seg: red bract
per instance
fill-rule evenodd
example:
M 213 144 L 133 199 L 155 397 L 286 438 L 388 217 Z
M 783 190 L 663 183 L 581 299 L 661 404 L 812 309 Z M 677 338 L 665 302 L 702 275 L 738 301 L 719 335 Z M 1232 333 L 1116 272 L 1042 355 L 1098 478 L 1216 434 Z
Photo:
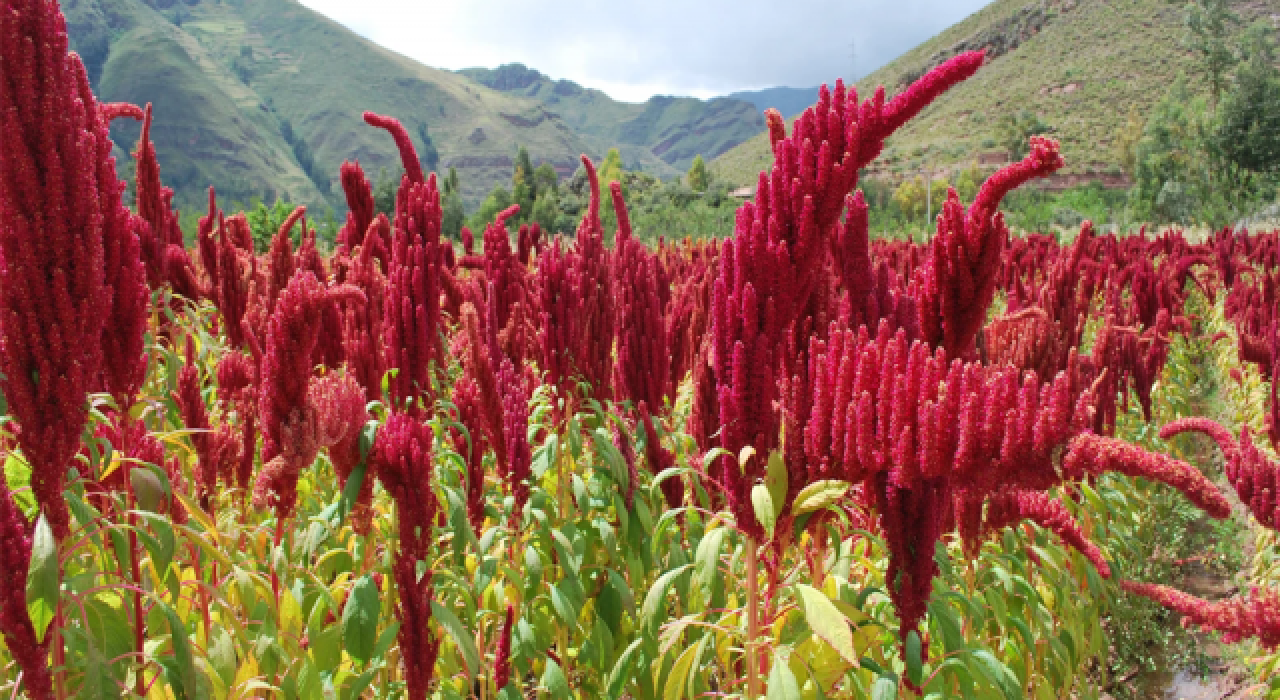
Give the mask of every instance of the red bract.
M 403 180 L 398 195 L 384 321 L 384 335 L 388 369 L 397 370 L 389 382 L 389 395 L 394 410 L 419 412 L 431 393 L 431 366 L 442 358 L 438 334 L 442 267 L 440 233 L 442 211 L 434 173 L 424 184 L 407 177 Z
M 408 133 L 399 121 L 392 117 L 379 115 L 372 112 L 366 111 L 363 116 L 365 122 L 372 126 L 386 130 L 392 135 L 400 154 L 406 177 L 413 184 L 425 184 L 426 179 L 414 147 Z
M 954 190 L 950 190 L 938 220 L 937 236 L 932 243 L 930 261 L 923 271 L 920 314 L 923 336 L 935 347 L 943 347 L 950 357 L 968 358 L 975 353 L 974 342 L 994 296 L 1000 259 L 1009 234 L 998 208 L 1000 202 L 1009 192 L 1032 179 L 1047 176 L 1064 165 L 1055 140 L 1032 136 L 1030 153 L 1023 161 L 998 171 L 984 183 L 972 205 L 966 211 Z
M 451 427 L 450 435 L 455 451 L 462 455 L 466 463 L 467 497 L 466 503 L 469 522 L 478 537 L 482 534 L 484 519 L 484 481 L 483 458 L 488 448 L 484 418 L 482 413 L 480 391 L 475 381 L 464 375 L 454 384 L 453 401 L 458 411 L 457 420 L 461 427 Z
M 221 317 L 228 340 L 233 349 L 243 347 L 245 340 L 240 324 L 248 309 L 251 287 L 257 276 L 257 260 L 251 249 L 246 251 L 236 246 L 231 232 L 241 226 L 248 227 L 247 222 L 241 214 L 227 219 L 220 218 L 215 253 L 216 275 L 211 286 L 210 296 Z
M 134 104 L 122 102 L 115 102 L 113 103 L 100 103 L 100 113 L 103 119 L 109 123 L 115 119 L 125 117 L 131 118 L 136 121 L 142 121 L 145 117 L 145 113 L 142 108 Z
M 498 391 L 502 398 L 503 412 L 503 432 L 506 442 L 507 469 L 502 474 L 515 501 L 512 517 L 519 518 L 529 497 L 532 457 L 527 435 L 528 430 L 530 389 L 509 359 L 504 358 L 496 375 Z
M 20 428 L 18 440 L 33 470 L 32 488 L 56 535 L 62 539 L 69 531 L 69 515 L 61 494 L 68 462 L 77 451 L 87 416 L 86 393 L 102 384 L 104 325 L 111 315 L 112 290 L 107 286 L 104 259 L 107 239 L 120 247 L 129 235 L 128 214 L 119 201 L 123 185 L 116 177 L 110 139 L 78 57 L 68 53 L 65 23 L 55 2 L 44 0 L 14 0 L 0 14 L 0 113 L 5 114 L 5 128 L 0 131 L 0 330 L 4 331 L 0 352 L 1 389 Z M 119 349 L 118 361 L 131 362 L 131 336 Z
M 665 470 L 676 466 L 675 454 L 663 447 L 646 403 L 641 401 L 638 405 L 639 420 L 645 431 L 645 457 L 650 470 L 656 477 Z M 679 476 L 669 476 L 660 486 L 669 509 L 683 505 L 684 493 L 683 482 Z
M 495 658 L 494 670 L 495 687 L 500 690 L 505 688 L 511 682 L 511 649 L 514 620 L 514 607 L 508 604 Z
M 213 442 L 207 410 L 201 391 L 201 385 L 196 364 L 194 341 L 188 336 L 185 349 L 185 363 L 178 373 L 177 388 L 172 394 L 186 429 L 192 432 L 190 438 L 197 456 L 196 478 L 198 495 L 203 509 L 208 510 L 211 498 L 215 492 L 219 466 L 213 453 Z
M 847 93 L 839 81 L 833 94 L 823 87 L 817 104 L 798 119 L 789 138 L 777 111 L 767 112 L 775 161 L 770 171 L 759 176 L 756 199 L 738 209 L 734 237 L 724 244 L 712 301 L 712 349 L 721 431 L 720 444 L 734 455 L 751 445 L 759 457 L 737 466 L 724 459 L 718 478 L 739 527 L 755 538 L 763 535 L 750 506 L 749 491 L 763 472 L 766 456 L 779 445 L 780 419 L 778 411 L 780 370 L 787 328 L 800 319 L 821 276 L 829 241 L 847 197 L 857 183 L 858 171 L 878 156 L 887 137 L 945 90 L 973 74 L 983 61 L 981 51 L 952 57 L 886 105 L 881 88 L 872 99 L 859 104 L 855 90 Z
M 1280 472 L 1280 466 L 1266 456 L 1253 444 L 1249 430 L 1245 428 L 1241 431 L 1239 445 L 1234 441 L 1229 431 L 1219 424 L 1206 418 L 1183 418 L 1165 425 L 1159 433 L 1164 440 L 1185 432 L 1199 432 L 1210 436 L 1223 452 L 1226 461 L 1225 474 L 1241 500 L 1261 525 L 1273 530 L 1280 529 L 1280 492 L 1277 477 Z
M 356 248 L 368 244 L 372 247 L 371 253 L 379 262 L 385 271 L 387 263 L 387 237 L 381 234 L 383 229 L 369 230 L 377 214 L 371 186 L 358 162 L 343 162 L 340 170 L 342 186 L 349 209 L 346 222 L 337 235 L 338 252 L 353 254 Z M 375 234 L 370 238 L 369 233 Z
M 659 411 L 671 399 L 673 391 L 667 338 L 655 259 L 643 244 L 630 235 L 629 226 L 624 227 L 625 209 L 618 184 L 614 182 L 611 187 L 620 225 L 613 263 L 619 316 L 617 324 L 619 329 L 615 373 L 619 398 L 629 399 L 637 405 L 646 404 Z
M 281 296 L 269 325 L 265 355 L 262 363 L 259 410 L 264 432 L 263 467 L 254 490 L 254 502 L 257 507 L 274 506 L 280 518 L 291 516 L 296 496 L 296 483 L 299 473 L 313 462 L 320 448 L 334 445 L 355 422 L 357 431 L 363 424 L 349 408 L 357 405 L 363 412 L 364 392 L 350 377 L 344 376 L 340 383 L 330 375 L 318 382 L 312 380 L 315 354 L 325 307 L 345 296 L 363 296 L 360 292 L 349 287 L 326 291 L 310 272 L 300 271 Z
M 1231 643 L 1255 637 L 1263 647 L 1273 650 L 1280 646 L 1280 594 L 1272 590 L 1253 588 L 1248 597 L 1241 596 L 1218 602 L 1207 601 L 1163 585 L 1124 581 L 1120 585 L 1128 592 L 1146 597 L 1182 615 L 1184 626 L 1197 625 L 1204 631 L 1215 630 L 1222 633 L 1224 642 Z
M 1224 519 L 1230 515 L 1230 504 L 1217 488 L 1194 466 L 1164 455 L 1148 452 L 1139 447 L 1111 438 L 1090 434 L 1082 434 L 1073 438 L 1063 459 L 1063 471 L 1074 477 L 1086 474 L 1100 474 L 1106 472 L 1117 472 L 1133 477 L 1141 477 L 1164 483 L 1180 491 L 1194 504 L 1216 519 Z
M 611 377 L 616 318 L 608 253 L 604 247 L 603 231 L 599 217 L 600 196 L 599 185 L 594 166 L 586 156 L 581 157 L 587 173 L 591 193 L 587 211 L 579 225 L 570 261 L 573 268 L 573 280 L 578 292 L 572 355 L 574 371 L 589 385 L 593 397 L 604 400 L 612 395 Z
M 416 573 L 416 562 L 421 559 L 430 562 L 430 546 L 437 505 L 432 485 L 433 473 L 431 449 L 432 433 L 429 427 L 413 416 L 395 412 L 379 431 L 369 458 L 370 472 L 376 475 L 396 504 L 400 544 L 393 569 L 400 596 L 400 625 L 398 636 L 410 699 L 425 699 L 439 647 L 439 639 L 429 630 L 432 573 L 429 569 L 420 580 Z
M 5 583 L 0 589 L 0 633 L 3 633 L 5 644 L 21 670 L 24 689 L 27 695 L 34 700 L 50 700 L 54 698 L 51 674 L 47 663 L 49 643 L 53 635 L 46 636 L 43 643 L 38 642 L 28 611 L 26 593 L 26 577 L 20 574 L 5 576 Z M 25 572 L 29 570 L 32 545 L 25 517 L 15 505 L 5 480 L 0 479 L 0 566 L 7 572 Z
M 381 383 L 386 370 L 386 353 L 384 345 L 383 326 L 385 317 L 386 287 L 387 281 L 374 255 L 374 246 L 362 245 L 357 247 L 345 275 L 346 283 L 363 291 L 366 298 L 365 304 L 343 304 L 342 335 L 348 367 L 365 390 L 368 400 L 379 400 L 382 395 Z M 380 215 L 371 229 L 390 226 L 385 216 Z
M 1081 552 L 1093 565 L 1103 578 L 1110 578 L 1111 570 L 1097 546 L 1086 538 L 1080 527 L 1061 502 L 1041 492 L 1025 490 L 1007 490 L 998 493 L 989 499 L 983 527 L 986 532 L 997 532 L 1024 520 L 1029 520 L 1056 534 L 1067 544 Z

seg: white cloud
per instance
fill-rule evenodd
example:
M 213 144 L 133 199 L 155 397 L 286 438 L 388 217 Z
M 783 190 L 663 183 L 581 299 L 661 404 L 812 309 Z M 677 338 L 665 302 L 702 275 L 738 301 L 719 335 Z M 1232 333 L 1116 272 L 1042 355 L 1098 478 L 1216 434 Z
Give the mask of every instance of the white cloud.
M 592 0 L 454 0 L 300 0 L 307 5 L 383 45 L 429 65 L 449 69 L 519 62 L 557 79 L 563 78 L 602 90 L 620 100 L 641 101 L 654 94 L 713 96 L 740 90 L 782 85 L 805 87 L 867 73 L 980 8 L 987 0 L 896 0 L 892 2 L 813 0 L 754 0 L 695 2 L 688 0 L 651 0 L 637 3 L 599 2 Z

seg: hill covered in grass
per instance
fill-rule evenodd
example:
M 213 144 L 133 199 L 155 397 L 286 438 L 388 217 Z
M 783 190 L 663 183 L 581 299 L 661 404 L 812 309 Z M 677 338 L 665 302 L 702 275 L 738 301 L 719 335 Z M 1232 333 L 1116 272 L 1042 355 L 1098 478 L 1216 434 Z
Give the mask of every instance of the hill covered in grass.
M 1196 57 L 1185 47 L 1184 4 L 1162 0 L 998 0 L 857 82 L 860 94 L 867 96 L 879 84 L 892 96 L 929 69 L 962 51 L 986 48 L 989 61 L 977 75 L 947 93 L 896 134 L 874 167 L 874 174 L 893 179 L 924 172 L 926 168 L 947 169 L 977 163 L 994 166 L 1007 156 L 1000 142 L 1000 119 L 1026 109 L 1051 128 L 1051 135 L 1061 141 L 1068 167 L 1050 184 L 1060 186 L 1096 180 L 1111 185 L 1125 184 L 1114 139 L 1132 110 L 1144 116 L 1180 75 L 1186 75 L 1193 90 L 1206 90 Z M 713 174 L 736 185 L 754 184 L 757 173 L 771 163 L 767 135 L 762 133 L 710 163 Z M 1231 3 L 1246 25 L 1257 18 L 1280 13 L 1280 1 L 1251 0 Z
M 337 173 L 343 159 L 358 159 L 372 179 L 399 171 L 399 159 L 391 138 L 361 121 L 364 109 L 396 116 L 406 125 L 428 169 L 458 168 L 464 201 L 473 206 L 498 183 L 509 181 L 517 148 L 526 146 L 535 164 L 551 163 L 563 177 L 573 173 L 581 152 L 600 159 L 610 146 L 623 145 L 627 167 L 640 167 L 661 176 L 677 176 L 699 152 L 711 158 L 756 133 L 763 123 L 751 105 L 742 101 L 656 98 L 641 106 L 615 102 L 597 91 L 577 90 L 590 98 L 549 106 L 545 97 L 492 88 L 462 73 L 431 68 L 383 48 L 291 0 L 65 0 L 64 7 L 74 48 L 84 56 L 100 99 L 155 104 L 154 137 L 165 182 L 178 190 L 178 202 L 187 209 L 203 207 L 205 188 L 212 183 L 226 199 L 275 198 L 341 210 L 344 205 Z M 124 119 L 113 126 L 113 139 L 132 151 L 140 126 Z
M 459 72 L 477 82 L 506 94 L 533 98 L 583 136 L 599 151 L 618 147 L 626 166 L 660 175 L 683 174 L 699 153 L 707 159 L 716 157 L 758 133 L 764 126 L 763 118 L 753 104 L 742 99 L 718 98 L 705 101 L 687 97 L 654 96 L 642 104 L 615 101 L 600 90 L 585 88 L 569 80 L 555 80 L 521 64 L 507 64 L 495 69 L 471 68 Z

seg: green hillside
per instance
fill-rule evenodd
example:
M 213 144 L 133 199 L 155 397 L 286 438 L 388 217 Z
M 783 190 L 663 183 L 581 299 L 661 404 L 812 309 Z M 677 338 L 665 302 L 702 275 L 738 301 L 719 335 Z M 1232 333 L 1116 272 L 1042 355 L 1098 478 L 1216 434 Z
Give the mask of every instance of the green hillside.
M 685 97 L 655 96 L 643 103 L 627 103 L 614 100 L 600 90 L 585 88 L 569 80 L 554 80 L 521 64 L 506 64 L 495 69 L 474 68 L 458 71 L 476 82 L 507 94 L 533 98 L 583 136 L 598 150 L 619 149 L 627 166 L 660 175 L 677 175 L 686 171 L 696 155 L 714 158 L 758 133 L 765 123 L 752 104 L 737 99 L 719 98 L 706 101 Z
M 1187 75 L 1195 89 L 1203 88 L 1196 59 L 1184 47 L 1184 4 L 1159 0 L 998 0 L 858 82 L 862 93 L 881 83 L 893 95 L 917 76 L 960 51 L 987 47 L 990 60 L 978 74 L 948 93 L 895 135 L 874 167 L 877 174 L 894 178 L 923 172 L 926 167 L 945 168 L 980 162 L 994 166 L 1005 154 L 997 145 L 998 119 L 1008 113 L 1027 109 L 1049 125 L 1062 144 L 1068 167 L 1052 183 L 1059 186 L 1098 179 L 1113 186 L 1124 184 L 1113 139 L 1132 109 L 1145 115 L 1180 73 Z M 754 184 L 756 174 L 771 162 L 767 136 L 762 133 L 712 162 L 712 173 L 736 185 Z M 1232 4 L 1245 23 L 1280 11 L 1280 2 L 1252 0 Z
M 535 164 L 551 162 L 563 177 L 573 173 L 582 152 L 598 159 L 612 146 L 621 146 L 626 164 L 667 178 L 682 173 L 697 154 L 716 156 L 758 132 L 764 122 L 744 101 L 655 98 L 642 105 L 618 103 L 598 91 L 575 88 L 573 97 L 556 95 L 558 84 L 537 74 L 546 91 L 523 92 L 489 87 L 466 74 L 430 68 L 377 45 L 291 0 L 152 0 L 67 0 L 64 5 L 74 48 L 82 54 L 101 99 L 156 105 L 153 132 L 165 182 L 175 187 L 183 208 L 203 207 L 205 186 L 213 183 L 225 198 L 245 201 L 255 195 L 342 209 L 338 167 L 344 159 L 358 158 L 371 177 L 400 168 L 392 139 L 362 122 L 364 109 L 392 115 L 403 120 L 428 167 L 459 169 L 464 201 L 474 207 L 496 184 L 509 181 L 517 147 L 526 146 Z M 117 143 L 132 150 L 139 126 L 123 119 L 112 128 Z M 439 159 L 431 162 L 425 139 L 432 142 Z

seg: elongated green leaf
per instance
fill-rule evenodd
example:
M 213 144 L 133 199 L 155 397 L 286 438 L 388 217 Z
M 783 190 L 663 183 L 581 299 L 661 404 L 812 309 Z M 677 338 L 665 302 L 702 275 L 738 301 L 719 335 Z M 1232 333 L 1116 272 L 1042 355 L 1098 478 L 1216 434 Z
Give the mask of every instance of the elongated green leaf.
M 766 696 L 767 700 L 801 700 L 800 689 L 796 678 L 788 665 L 789 650 L 781 647 L 775 651 L 772 667 L 767 680 Z
M 689 675 L 701 649 L 701 645 L 691 645 L 679 657 L 668 674 L 663 693 L 664 700 L 679 700 L 685 696 Z
M 157 512 L 165 501 L 167 495 L 167 491 L 162 481 L 151 469 L 144 467 L 132 467 L 129 472 L 130 482 L 138 507 L 146 511 Z
M 772 538 L 777 516 L 775 503 L 767 485 L 763 483 L 758 483 L 752 488 L 751 496 L 755 517 L 763 527 L 768 537 Z
M 432 614 L 453 640 L 460 652 L 467 667 L 468 675 L 473 681 L 476 673 L 480 670 L 480 656 L 475 644 L 473 637 L 452 610 L 432 600 Z
M 823 592 L 804 584 L 796 584 L 796 589 L 808 624 L 815 633 L 834 648 L 840 656 L 853 665 L 858 665 L 858 657 L 854 647 L 852 634 L 846 618 Z
M 366 575 L 356 581 L 347 599 L 342 616 L 342 628 L 344 648 L 351 657 L 362 663 L 368 663 L 373 654 L 373 649 L 377 639 L 377 626 L 381 605 L 379 592 L 372 576 Z
M 921 640 L 917 631 L 911 630 L 908 635 L 905 646 L 905 661 L 907 677 L 916 686 L 920 685 L 922 673 L 922 665 Z
M 847 482 L 835 480 L 823 480 L 809 484 L 797 494 L 792 507 L 792 514 L 797 516 L 823 509 L 839 501 L 848 491 L 851 485 Z
M 32 540 L 32 552 L 29 564 L 26 588 L 26 600 L 28 611 L 38 641 L 43 643 L 45 634 L 55 614 L 59 593 L 59 566 L 56 541 L 43 512 L 37 520 Z
M 559 665 L 553 659 L 547 659 L 546 668 L 542 677 L 541 684 L 547 691 L 549 697 L 557 699 L 567 699 L 572 697 L 567 678 Z
M 609 676 L 607 691 L 610 698 L 616 700 L 620 698 L 628 682 L 633 678 L 632 669 L 636 657 L 644 640 L 637 637 L 618 658 Z
M 775 509 L 774 516 L 775 521 L 781 515 L 780 510 L 786 501 L 788 486 L 788 474 L 784 458 L 780 450 L 776 450 L 769 455 L 764 483 L 768 489 Z
M 112 677 L 105 655 L 94 643 L 92 637 L 88 637 L 88 644 L 85 656 L 82 661 L 84 672 L 80 689 L 76 696 L 78 700 L 115 700 L 121 697 L 120 688 Z
M 711 530 L 704 535 L 698 546 L 695 558 L 695 567 L 693 578 L 694 585 L 700 588 L 709 588 L 712 582 L 719 573 L 720 556 L 724 541 L 729 531 L 722 526 Z
M 1023 697 L 1022 688 L 1012 671 L 989 651 L 984 649 L 973 651 L 969 657 L 969 667 L 999 690 L 1007 700 L 1018 700 Z
M 169 624 L 175 665 L 177 672 L 177 678 L 170 678 L 170 683 L 174 686 L 175 694 L 181 700 L 203 700 L 204 690 L 196 670 L 191 644 L 186 627 L 176 610 L 167 604 L 161 603 Z
M 694 565 L 686 564 L 664 573 L 654 584 L 647 593 L 641 611 L 641 623 L 645 631 L 652 636 L 656 636 L 658 628 L 665 617 L 667 595 L 671 586 L 677 578 Z

